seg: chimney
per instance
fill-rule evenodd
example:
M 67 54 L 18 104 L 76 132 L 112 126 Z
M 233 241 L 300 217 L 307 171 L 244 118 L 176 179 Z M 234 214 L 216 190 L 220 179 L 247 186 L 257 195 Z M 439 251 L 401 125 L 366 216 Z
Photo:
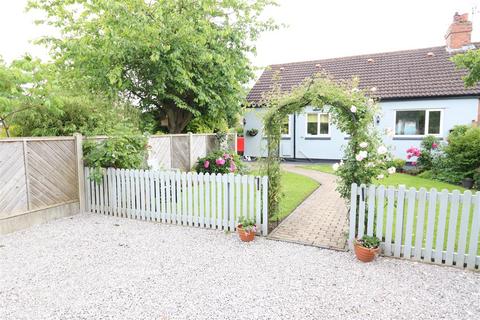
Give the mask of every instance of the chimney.
M 468 12 L 461 15 L 457 12 L 454 16 L 453 22 L 450 26 L 445 36 L 447 49 L 449 51 L 454 51 L 461 50 L 470 45 L 471 43 L 472 22 L 468 21 Z

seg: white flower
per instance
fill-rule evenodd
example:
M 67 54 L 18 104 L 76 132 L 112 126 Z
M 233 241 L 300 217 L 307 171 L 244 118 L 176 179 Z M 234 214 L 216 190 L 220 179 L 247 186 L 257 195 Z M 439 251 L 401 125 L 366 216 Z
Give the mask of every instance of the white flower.
M 367 167 L 375 167 L 375 163 L 371 162 L 368 162 L 367 165 Z
M 382 155 L 386 153 L 387 153 L 388 149 L 384 146 L 383 145 L 379 147 L 378 148 L 377 150 L 378 154 Z
M 359 154 L 358 153 L 355 157 L 357 161 L 362 161 L 364 158 Z
M 368 154 L 368 152 L 366 151 L 360 151 L 359 154 L 360 155 L 364 158 L 367 158 Z
M 384 175 L 383 174 L 379 174 L 377 177 L 378 180 L 380 180 L 384 178 Z
M 370 92 L 376 92 L 377 90 L 377 88 L 376 87 L 372 87 L 370 90 L 372 91 Z
M 340 165 L 339 163 L 336 163 L 332 165 L 332 169 L 335 171 L 337 171 L 339 169 Z
M 357 111 L 357 107 L 353 105 L 352 105 L 350 109 L 350 110 L 352 113 L 356 113 Z
M 396 168 L 395 167 L 391 167 L 387 169 L 388 173 L 390 174 L 394 174 L 396 172 Z
M 368 147 L 368 143 L 366 142 L 362 142 L 361 144 L 360 142 L 360 147 L 363 148 L 364 148 Z

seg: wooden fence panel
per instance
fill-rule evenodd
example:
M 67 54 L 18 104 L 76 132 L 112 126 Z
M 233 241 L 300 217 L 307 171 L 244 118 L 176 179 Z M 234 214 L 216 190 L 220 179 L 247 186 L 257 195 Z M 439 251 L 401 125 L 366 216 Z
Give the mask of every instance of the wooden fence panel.
M 191 167 L 190 166 L 190 144 L 188 136 L 172 136 L 172 168 L 179 169 L 183 171 L 189 171 Z
M 397 190 L 390 186 L 387 190 L 387 211 L 383 210 L 385 203 L 385 187 L 369 186 L 368 191 L 368 197 L 365 197 L 365 187 L 352 184 L 349 236 L 350 249 L 355 238 L 363 236 L 365 232 L 365 225 L 367 234 L 374 233 L 381 239 L 384 255 L 448 265 L 454 265 L 461 268 L 479 269 L 480 261 L 480 191 L 474 197 L 470 191 L 466 191 L 461 196 L 458 190 L 449 193 L 446 189 L 439 193 L 434 188 L 428 192 L 423 187 L 418 191 L 412 187 L 405 193 L 405 188 L 400 186 Z M 374 232 L 372 220 L 376 220 L 376 233 Z M 379 230 L 384 224 L 385 220 L 385 233 Z M 368 203 L 368 216 L 365 215 L 365 208 Z
M 192 145 L 191 150 L 191 156 L 192 166 L 194 165 L 195 161 L 199 158 L 205 157 L 207 153 L 207 136 L 205 135 L 192 135 L 191 140 Z
M 232 231 L 236 230 L 239 220 L 245 213 L 245 208 L 241 205 L 245 200 L 241 198 L 242 194 L 248 194 L 247 207 L 247 215 L 256 221 L 258 233 L 264 235 L 268 234 L 268 177 L 239 176 L 231 174 L 219 175 L 188 173 L 114 169 L 110 168 L 105 171 L 103 183 L 95 183 L 90 180 L 86 185 L 86 207 L 88 211 L 115 216 L 200 227 Z M 100 210 L 98 194 L 104 194 L 105 198 L 102 203 L 116 203 L 108 210 Z M 85 178 L 87 179 L 91 169 L 85 168 Z
M 149 147 L 150 145 L 148 163 L 151 168 L 157 170 L 161 169 L 166 170 L 171 169 L 172 165 L 171 156 L 172 156 L 171 147 L 171 137 L 167 136 L 155 136 L 149 138 Z
M 40 208 L 70 201 L 78 200 L 78 189 L 77 166 L 75 150 L 75 142 L 72 140 L 27 141 L 27 172 L 29 185 L 31 209 Z
M 24 212 L 28 210 L 27 182 L 26 178 L 24 152 L 24 144 L 20 141 L 16 141 L 14 142 L 5 142 L 0 144 L 0 218 L 9 216 L 16 212 Z

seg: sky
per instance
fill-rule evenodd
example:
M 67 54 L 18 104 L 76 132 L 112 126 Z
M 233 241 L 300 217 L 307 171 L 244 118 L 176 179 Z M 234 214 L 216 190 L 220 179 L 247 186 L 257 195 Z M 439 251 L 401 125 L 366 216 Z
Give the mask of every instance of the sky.
M 444 35 L 456 12 L 469 13 L 474 29 L 472 39 L 480 42 L 480 0 L 316 0 L 279 0 L 280 7 L 268 9 L 265 15 L 287 25 L 282 29 L 264 34 L 257 42 L 257 55 L 251 59 L 254 65 L 261 68 L 270 64 L 346 56 L 362 54 L 445 45 Z M 31 43 L 31 41 L 49 32 L 48 28 L 36 26 L 33 22 L 35 18 L 33 14 L 23 11 L 28 0 L 0 0 L 0 55 L 8 62 L 28 52 L 44 59 L 48 57 L 46 50 Z

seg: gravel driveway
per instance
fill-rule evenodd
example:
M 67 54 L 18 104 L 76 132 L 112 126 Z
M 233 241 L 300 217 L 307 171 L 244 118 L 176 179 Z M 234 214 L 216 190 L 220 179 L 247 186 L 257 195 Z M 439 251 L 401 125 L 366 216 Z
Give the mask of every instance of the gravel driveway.
M 165 225 L 87 214 L 82 214 L 0 237 L 0 319 L 9 319 L 440 319 L 475 319 L 480 317 L 480 273 L 384 258 L 370 264 L 358 263 L 351 254 L 257 238 L 252 244 L 242 244 L 235 235 L 216 231 Z

